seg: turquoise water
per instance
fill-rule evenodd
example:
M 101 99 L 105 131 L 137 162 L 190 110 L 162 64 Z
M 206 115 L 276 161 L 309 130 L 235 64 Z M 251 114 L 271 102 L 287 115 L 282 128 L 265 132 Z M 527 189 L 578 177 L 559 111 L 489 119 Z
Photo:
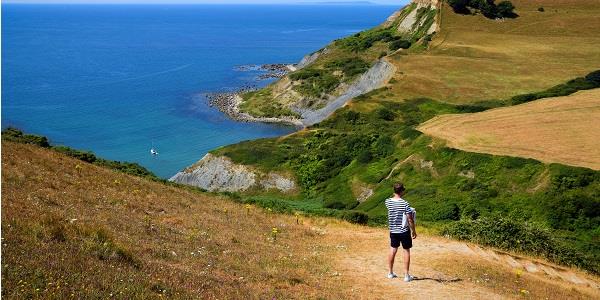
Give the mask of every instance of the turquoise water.
M 398 7 L 390 6 L 235 5 L 2 5 L 2 127 L 14 126 L 29 132 L 48 136 L 53 143 L 89 150 L 107 159 L 138 162 L 165 179 L 201 158 L 210 149 L 244 140 L 282 135 L 291 132 L 293 128 L 275 125 L 234 122 L 207 105 L 203 93 L 237 89 L 244 85 L 256 83 L 257 71 L 245 72 L 236 71 L 236 65 L 297 62 L 304 55 L 322 47 L 332 40 L 379 24 Z M 160 152 L 153 158 L 148 151 L 153 146 Z

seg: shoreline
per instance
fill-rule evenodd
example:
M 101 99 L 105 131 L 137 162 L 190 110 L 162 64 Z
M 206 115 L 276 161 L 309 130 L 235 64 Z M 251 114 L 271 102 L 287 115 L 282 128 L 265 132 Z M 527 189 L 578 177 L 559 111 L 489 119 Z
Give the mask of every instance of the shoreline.
M 255 91 L 260 88 L 255 85 L 248 85 L 234 92 L 207 93 L 206 96 L 210 107 L 215 107 L 235 121 L 248 122 L 279 123 L 294 126 L 298 129 L 302 129 L 320 122 L 332 114 L 338 109 L 344 106 L 352 99 L 358 96 L 369 92 L 386 84 L 392 77 L 396 69 L 394 65 L 383 58 L 379 60 L 357 79 L 341 94 L 321 108 L 316 110 L 295 108 L 295 111 L 301 114 L 300 118 L 289 117 L 285 116 L 277 117 L 256 117 L 244 112 L 240 111 L 239 107 L 243 100 L 240 94 L 248 92 Z M 260 68 L 270 66 L 280 71 L 284 69 L 291 70 L 298 65 L 271 64 L 267 65 L 257 66 Z
M 242 100 L 240 93 L 248 92 L 256 89 L 254 88 L 246 88 L 235 92 L 231 92 L 209 93 L 205 95 L 208 100 L 208 104 L 210 107 L 214 107 L 225 114 L 233 120 L 241 122 L 252 122 L 275 123 L 294 126 L 299 130 L 305 128 L 305 126 L 301 119 L 290 117 L 255 117 L 239 110 L 239 105 L 241 104 Z

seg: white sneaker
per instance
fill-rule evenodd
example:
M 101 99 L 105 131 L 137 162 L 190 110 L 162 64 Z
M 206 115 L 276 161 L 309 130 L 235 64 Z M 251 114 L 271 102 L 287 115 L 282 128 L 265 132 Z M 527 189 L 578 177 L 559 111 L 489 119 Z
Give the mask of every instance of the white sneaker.
M 406 274 L 404 278 L 404 282 L 409 282 L 413 280 L 414 278 L 412 275 Z
M 389 273 L 387 276 L 388 279 L 391 279 L 399 277 L 394 273 Z

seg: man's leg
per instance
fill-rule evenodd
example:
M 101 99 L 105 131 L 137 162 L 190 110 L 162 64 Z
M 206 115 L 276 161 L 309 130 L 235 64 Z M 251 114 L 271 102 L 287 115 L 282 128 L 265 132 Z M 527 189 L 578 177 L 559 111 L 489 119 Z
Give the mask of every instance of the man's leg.
M 391 274 L 393 273 L 393 269 L 395 257 L 397 252 L 398 248 L 390 247 L 390 252 L 388 256 L 388 260 L 389 274 Z
M 410 249 L 402 249 L 404 250 L 403 254 L 404 264 L 404 274 L 407 275 L 409 274 L 410 258 Z

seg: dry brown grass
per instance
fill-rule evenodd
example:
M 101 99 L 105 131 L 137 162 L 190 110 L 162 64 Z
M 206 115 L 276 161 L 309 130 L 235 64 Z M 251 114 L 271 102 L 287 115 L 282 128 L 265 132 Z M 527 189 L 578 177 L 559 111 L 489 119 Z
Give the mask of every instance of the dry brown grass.
M 298 225 L 295 217 L 269 213 L 255 207 L 249 209 L 228 199 L 140 179 L 98 167 L 35 146 L 2 142 L 2 296 L 11 299 L 117 298 L 122 299 L 146 298 L 207 299 L 324 299 L 445 298 L 513 298 L 524 288 L 530 298 L 570 297 L 575 299 L 599 297 L 597 279 L 574 270 L 553 268 L 556 273 L 533 272 L 515 279 L 515 269 L 508 267 L 505 260 L 497 260 L 487 251 L 444 239 L 422 236 L 415 240 L 413 274 L 438 279 L 460 278 L 459 282 L 416 281 L 410 284 L 385 279 L 385 258 L 388 242 L 386 229 L 357 226 L 331 219 L 303 217 Z M 272 226 L 279 229 L 276 240 L 272 239 Z
M 2 296 L 11 299 L 36 298 L 69 298 L 72 294 L 77 298 L 109 298 L 111 294 L 123 299 L 169 296 L 177 298 L 233 299 L 262 298 L 343 298 L 345 289 L 339 289 L 336 281 L 328 279 L 331 266 L 324 257 L 321 235 L 310 227 L 295 224 L 294 217 L 272 214 L 254 207 L 247 212 L 245 207 L 224 199 L 148 181 L 118 173 L 66 157 L 54 152 L 31 146 L 2 142 Z M 271 241 L 272 227 L 277 227 L 279 232 L 275 242 Z
M 579 0 L 575 1 L 561 0 L 515 0 L 516 11 L 520 16 L 515 19 L 496 21 L 484 18 L 480 15 L 470 16 L 456 14 L 447 6 L 443 7 L 441 30 L 432 41 L 429 51 L 405 55 L 396 55 L 391 58 L 399 70 L 395 76 L 396 83 L 392 85 L 394 99 L 399 100 L 416 97 L 426 97 L 438 100 L 456 103 L 468 103 L 484 100 L 505 99 L 518 94 L 539 91 L 600 68 L 600 17 L 600 2 L 592 0 Z M 536 11 L 541 5 L 546 9 L 544 13 Z
M 587 167 L 600 171 L 600 89 L 582 91 L 569 96 L 544 99 L 516 106 L 495 109 L 473 114 L 443 115 L 435 117 L 417 128 L 426 134 L 446 140 L 451 147 L 467 151 L 532 158 L 546 162 L 552 162 Z

